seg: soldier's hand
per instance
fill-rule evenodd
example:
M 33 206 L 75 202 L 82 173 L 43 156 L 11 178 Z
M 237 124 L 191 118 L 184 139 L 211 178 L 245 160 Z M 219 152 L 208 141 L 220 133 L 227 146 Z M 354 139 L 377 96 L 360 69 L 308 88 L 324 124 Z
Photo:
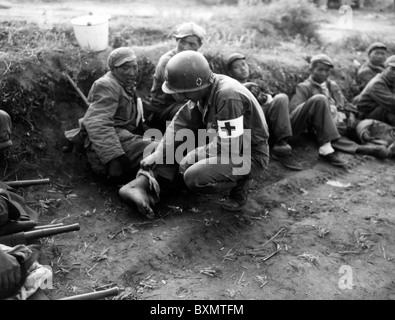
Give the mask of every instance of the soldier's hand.
M 21 280 L 20 266 L 17 260 L 14 256 L 8 254 L 0 250 L 0 289 L 5 290 L 12 289 L 18 285 Z
M 157 161 L 157 156 L 155 152 L 146 157 L 142 160 L 141 159 L 140 165 L 142 169 L 147 170 L 151 168 Z

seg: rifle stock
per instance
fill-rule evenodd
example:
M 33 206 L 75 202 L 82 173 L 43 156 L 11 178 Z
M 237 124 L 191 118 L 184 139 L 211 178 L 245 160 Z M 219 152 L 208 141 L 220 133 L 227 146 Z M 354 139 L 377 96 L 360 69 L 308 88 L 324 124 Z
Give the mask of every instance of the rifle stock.
M 12 181 L 5 182 L 8 186 L 13 187 L 29 186 L 36 185 L 48 184 L 50 183 L 50 179 L 48 178 L 44 179 L 30 180 L 26 180 Z
M 57 223 L 59 224 L 41 225 L 37 225 L 31 230 L 38 230 L 51 228 L 56 227 L 62 226 L 65 224 L 61 223 Z
M 96 300 L 105 298 L 110 296 L 114 296 L 119 294 L 119 288 L 117 287 L 113 287 L 115 288 L 112 288 L 100 291 L 89 293 L 72 296 L 58 299 L 59 300 Z
M 30 231 L 25 232 L 25 237 L 27 241 L 36 239 L 50 236 L 68 232 L 81 230 L 80 229 L 80 227 L 78 223 L 70 225 L 68 225 L 64 226 L 52 227 Z
M 34 240 L 40 238 L 47 237 L 63 233 L 80 230 L 80 227 L 78 223 L 70 225 L 60 226 L 51 228 L 47 228 L 30 231 L 16 233 L 0 237 L 0 243 L 9 246 L 15 246 L 19 244 L 28 244 L 29 241 Z

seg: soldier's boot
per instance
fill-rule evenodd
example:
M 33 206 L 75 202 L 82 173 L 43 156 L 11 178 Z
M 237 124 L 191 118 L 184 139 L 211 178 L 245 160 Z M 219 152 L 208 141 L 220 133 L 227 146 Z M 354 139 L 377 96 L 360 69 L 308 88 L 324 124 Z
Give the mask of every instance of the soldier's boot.
M 222 208 L 228 211 L 235 211 L 233 212 L 241 211 L 245 206 L 248 200 L 248 191 L 251 186 L 252 186 L 253 180 L 254 179 L 243 179 L 238 181 L 236 187 L 231 190 L 229 197 L 229 199 L 226 204 L 223 204 Z

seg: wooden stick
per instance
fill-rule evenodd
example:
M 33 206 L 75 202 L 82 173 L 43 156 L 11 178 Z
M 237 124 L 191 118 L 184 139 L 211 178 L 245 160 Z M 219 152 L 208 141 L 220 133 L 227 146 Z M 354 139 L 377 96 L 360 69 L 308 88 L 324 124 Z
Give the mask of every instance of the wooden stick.
M 88 107 L 89 105 L 88 101 L 87 99 L 80 89 L 79 89 L 77 85 L 73 80 L 67 73 L 63 73 L 63 74 L 71 84 L 81 98 Z
M 88 293 L 59 299 L 57 300 L 96 300 L 105 298 L 111 296 L 118 295 L 119 293 L 119 289 L 120 288 L 117 287 L 105 290 Z
M 274 239 L 276 237 L 283 231 L 285 230 L 285 228 L 281 228 L 276 234 L 277 235 L 275 235 L 263 244 L 262 247 L 263 247 L 268 243 Z

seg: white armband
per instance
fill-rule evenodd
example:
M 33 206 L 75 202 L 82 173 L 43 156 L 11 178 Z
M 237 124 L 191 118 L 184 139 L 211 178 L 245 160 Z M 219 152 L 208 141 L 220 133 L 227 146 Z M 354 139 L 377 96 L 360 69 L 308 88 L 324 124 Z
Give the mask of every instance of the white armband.
M 235 119 L 227 120 L 224 121 L 218 120 L 218 135 L 222 138 L 234 138 L 238 137 L 242 135 L 244 131 L 243 124 L 243 116 L 240 117 Z

